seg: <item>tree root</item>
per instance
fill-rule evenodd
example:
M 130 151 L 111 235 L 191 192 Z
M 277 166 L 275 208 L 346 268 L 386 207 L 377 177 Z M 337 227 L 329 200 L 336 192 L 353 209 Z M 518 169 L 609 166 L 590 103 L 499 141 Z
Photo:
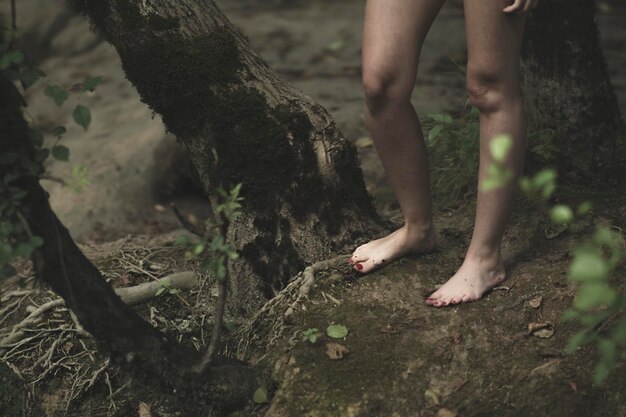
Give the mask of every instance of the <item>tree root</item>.
M 134 305 L 146 302 L 156 297 L 159 289 L 165 286 L 168 290 L 175 289 L 190 289 L 196 286 L 198 282 L 197 275 L 191 271 L 186 271 L 169 275 L 157 281 L 146 282 L 132 287 L 120 288 L 114 290 L 126 305 Z M 45 313 L 58 307 L 64 306 L 66 302 L 61 298 L 57 298 L 41 305 L 34 310 L 23 320 L 12 328 L 9 334 L 0 340 L 0 354 L 4 354 L 3 350 L 14 346 L 21 341 L 27 334 L 26 329 L 43 321 L 41 317 Z M 72 316 L 72 318 L 77 327 L 77 332 L 84 336 L 89 335 Z M 31 294 L 28 292 L 20 295 L 25 296 Z
M 238 341 L 236 352 L 238 358 L 246 358 L 250 344 L 262 342 L 266 347 L 272 346 L 282 334 L 286 324 L 303 300 L 307 298 L 315 283 L 315 275 L 323 270 L 334 269 L 346 264 L 350 255 L 341 255 L 334 258 L 318 262 L 308 267 L 291 280 L 288 285 L 269 301 L 244 325 L 237 330 L 234 336 Z M 261 333 L 265 333 L 266 340 L 261 341 Z

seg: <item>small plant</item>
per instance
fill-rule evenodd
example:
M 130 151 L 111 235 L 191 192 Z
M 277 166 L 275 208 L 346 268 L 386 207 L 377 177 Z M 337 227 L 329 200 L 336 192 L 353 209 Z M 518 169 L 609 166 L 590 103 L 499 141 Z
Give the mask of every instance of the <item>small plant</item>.
M 30 143 L 21 150 L 10 148 L 0 149 L 0 279 L 15 274 L 12 262 L 18 258 L 29 258 L 34 250 L 43 244 L 42 240 L 31 233 L 22 214 L 23 204 L 28 192 L 20 186 L 26 178 L 43 179 L 47 178 L 44 166 L 45 161 L 50 157 L 60 161 L 69 161 L 70 150 L 61 142 L 68 129 L 61 125 L 52 129 L 48 134 L 52 140 L 46 147 L 44 131 L 34 126 L 30 126 L 29 135 Z M 0 27 L 0 76 L 15 83 L 24 92 L 46 75 L 34 63 L 26 53 L 18 47 L 21 31 L 14 28 L 10 31 Z M 70 96 L 70 91 L 59 85 L 49 85 L 43 93 L 52 99 L 58 106 L 62 106 Z M 91 113 L 87 107 L 79 104 L 74 107 L 72 114 L 73 120 L 86 131 L 91 121 Z M 88 172 L 85 166 L 77 165 L 72 169 L 72 179 L 69 185 L 78 190 L 88 184 Z M 101 81 L 101 76 L 85 79 L 78 94 L 94 90 Z M 18 87 L 15 92 L 21 93 Z
M 240 195 L 242 184 L 238 184 L 228 191 L 221 189 L 216 190 L 219 198 L 211 200 L 215 219 L 206 219 L 204 233 L 194 232 L 199 236 L 199 240 L 191 241 L 187 236 L 180 236 L 176 239 L 175 244 L 187 247 L 186 258 L 200 260 L 201 268 L 212 273 L 218 283 L 218 300 L 216 308 L 213 331 L 209 345 L 201 361 L 194 368 L 194 372 L 203 373 L 210 365 L 217 350 L 217 346 L 222 329 L 226 298 L 228 273 L 227 261 L 238 259 L 239 255 L 226 241 L 226 236 L 229 224 L 243 213 L 241 203 L 243 199 Z
M 573 252 L 573 259 L 568 272 L 568 278 L 579 286 L 572 308 L 563 315 L 564 321 L 575 320 L 582 326 L 581 330 L 570 338 L 566 351 L 571 353 L 584 344 L 596 344 L 599 355 L 593 379 L 596 384 L 603 382 L 620 357 L 626 357 L 626 317 L 622 317 L 610 330 L 607 336 L 601 336 L 599 330 L 613 319 L 623 315 L 626 310 L 626 294 L 620 293 L 610 286 L 610 279 L 625 258 L 625 248 L 624 239 L 621 233 L 606 226 L 598 226 L 589 238 L 577 244 Z M 519 187 L 530 199 L 539 203 L 554 225 L 564 228 L 572 227 L 593 208 L 591 202 L 583 202 L 575 208 L 565 204 L 548 205 L 548 201 L 556 190 L 556 171 L 552 169 L 543 169 L 533 176 L 520 178 Z M 480 186 L 483 191 L 494 190 L 512 181 L 513 175 L 503 164 L 513 140 L 508 136 L 502 134 L 491 141 L 490 151 L 495 162 L 489 169 L 489 176 Z
M 479 112 L 474 106 L 468 106 L 460 117 L 454 118 L 445 114 L 432 114 L 425 118 L 423 123 L 428 131 L 426 142 L 429 155 L 433 187 L 438 196 L 444 196 L 446 204 L 454 202 L 473 189 L 476 179 L 476 174 L 478 166 L 479 144 Z
M 175 240 L 175 244 L 188 247 L 186 254 L 187 259 L 201 259 L 201 268 L 212 272 L 218 281 L 225 280 L 227 272 L 227 260 L 234 260 L 239 257 L 238 253 L 229 245 L 226 242 L 225 237 L 228 224 L 241 215 L 241 203 L 243 199 L 240 195 L 242 185 L 238 184 L 228 192 L 221 189 L 217 189 L 221 200 L 215 205 L 214 210 L 216 220 L 208 219 L 204 222 L 205 232 L 198 240 L 191 241 L 187 236 L 180 236 Z
M 307 328 L 309 329 L 304 330 L 302 334 L 302 340 L 304 341 L 308 341 L 313 344 L 316 343 L 317 339 L 323 335 L 323 334 L 319 329 L 315 328 Z

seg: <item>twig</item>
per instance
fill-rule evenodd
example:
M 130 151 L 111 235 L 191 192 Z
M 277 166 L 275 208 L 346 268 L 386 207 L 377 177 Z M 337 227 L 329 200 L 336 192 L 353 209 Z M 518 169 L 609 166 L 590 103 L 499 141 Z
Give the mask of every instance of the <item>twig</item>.
M 182 214 L 175 204 L 176 203 L 171 203 L 170 206 L 176 217 L 183 227 L 193 234 L 204 238 L 205 233 L 202 229 L 188 221 Z
M 223 325 L 223 319 L 227 295 L 226 278 L 217 279 L 218 291 L 218 299 L 215 313 L 212 333 L 209 345 L 200 362 L 193 367 L 193 371 L 201 375 L 211 364 L 216 354 L 220 336 Z

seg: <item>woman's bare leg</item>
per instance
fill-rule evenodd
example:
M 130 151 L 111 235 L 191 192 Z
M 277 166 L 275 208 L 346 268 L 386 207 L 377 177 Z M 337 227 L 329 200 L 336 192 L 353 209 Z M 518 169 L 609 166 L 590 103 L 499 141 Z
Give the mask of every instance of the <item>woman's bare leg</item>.
M 511 135 L 514 144 L 505 165 L 520 176 L 523 169 L 526 144 L 522 98 L 521 94 L 519 61 L 524 25 L 524 15 L 503 13 L 503 8 L 512 2 L 505 0 L 464 0 L 468 48 L 467 84 L 470 100 L 480 111 L 480 156 L 479 183 L 487 177 L 487 170 L 492 161 L 488 145 L 493 136 L 504 133 Z M 427 299 L 427 303 L 437 307 L 480 299 L 484 293 L 502 281 L 505 276 L 500 249 L 501 241 L 514 199 L 514 185 L 512 181 L 509 185 L 494 191 L 478 192 L 476 217 L 472 240 L 464 261 L 457 273 L 444 285 Z
M 404 216 L 405 225 L 390 235 L 358 247 L 350 260 L 355 269 L 366 273 L 382 263 L 387 263 L 405 254 L 431 251 L 435 244 L 432 215 L 427 153 L 419 121 L 410 100 L 415 81 L 420 51 L 427 32 L 445 0 L 367 0 L 362 47 L 363 73 L 363 84 L 365 96 L 365 123 L 372 135 L 375 145 Z

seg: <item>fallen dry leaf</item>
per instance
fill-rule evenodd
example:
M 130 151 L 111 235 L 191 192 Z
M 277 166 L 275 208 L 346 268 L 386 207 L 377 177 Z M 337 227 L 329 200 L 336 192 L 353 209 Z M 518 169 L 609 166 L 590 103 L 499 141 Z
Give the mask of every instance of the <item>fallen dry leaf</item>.
M 539 308 L 542 304 L 543 298 L 542 296 L 538 296 L 529 301 L 530 306 L 535 309 Z
M 370 146 L 373 145 L 373 141 L 371 137 L 360 137 L 355 141 L 355 145 L 359 148 L 365 148 Z
M 542 338 L 547 338 L 551 337 L 554 333 L 554 325 L 549 322 L 537 322 L 533 323 L 528 323 L 528 335 L 533 335 Z
M 428 388 L 424 393 L 424 397 L 426 401 L 429 405 L 438 405 L 440 404 L 439 393 L 437 390 Z
M 138 413 L 139 417 L 152 417 L 151 414 L 149 405 L 143 402 L 140 402 L 138 409 Z
M 437 411 L 436 416 L 437 417 L 456 417 L 457 415 L 457 413 L 452 411 L 445 408 L 441 408 Z
M 577 384 L 575 382 L 571 381 L 569 383 L 570 388 L 575 392 L 577 392 Z
M 337 360 L 343 358 L 344 354 L 349 353 L 349 350 L 344 346 L 340 344 L 333 342 L 326 342 L 326 354 L 329 358 L 333 360 Z

